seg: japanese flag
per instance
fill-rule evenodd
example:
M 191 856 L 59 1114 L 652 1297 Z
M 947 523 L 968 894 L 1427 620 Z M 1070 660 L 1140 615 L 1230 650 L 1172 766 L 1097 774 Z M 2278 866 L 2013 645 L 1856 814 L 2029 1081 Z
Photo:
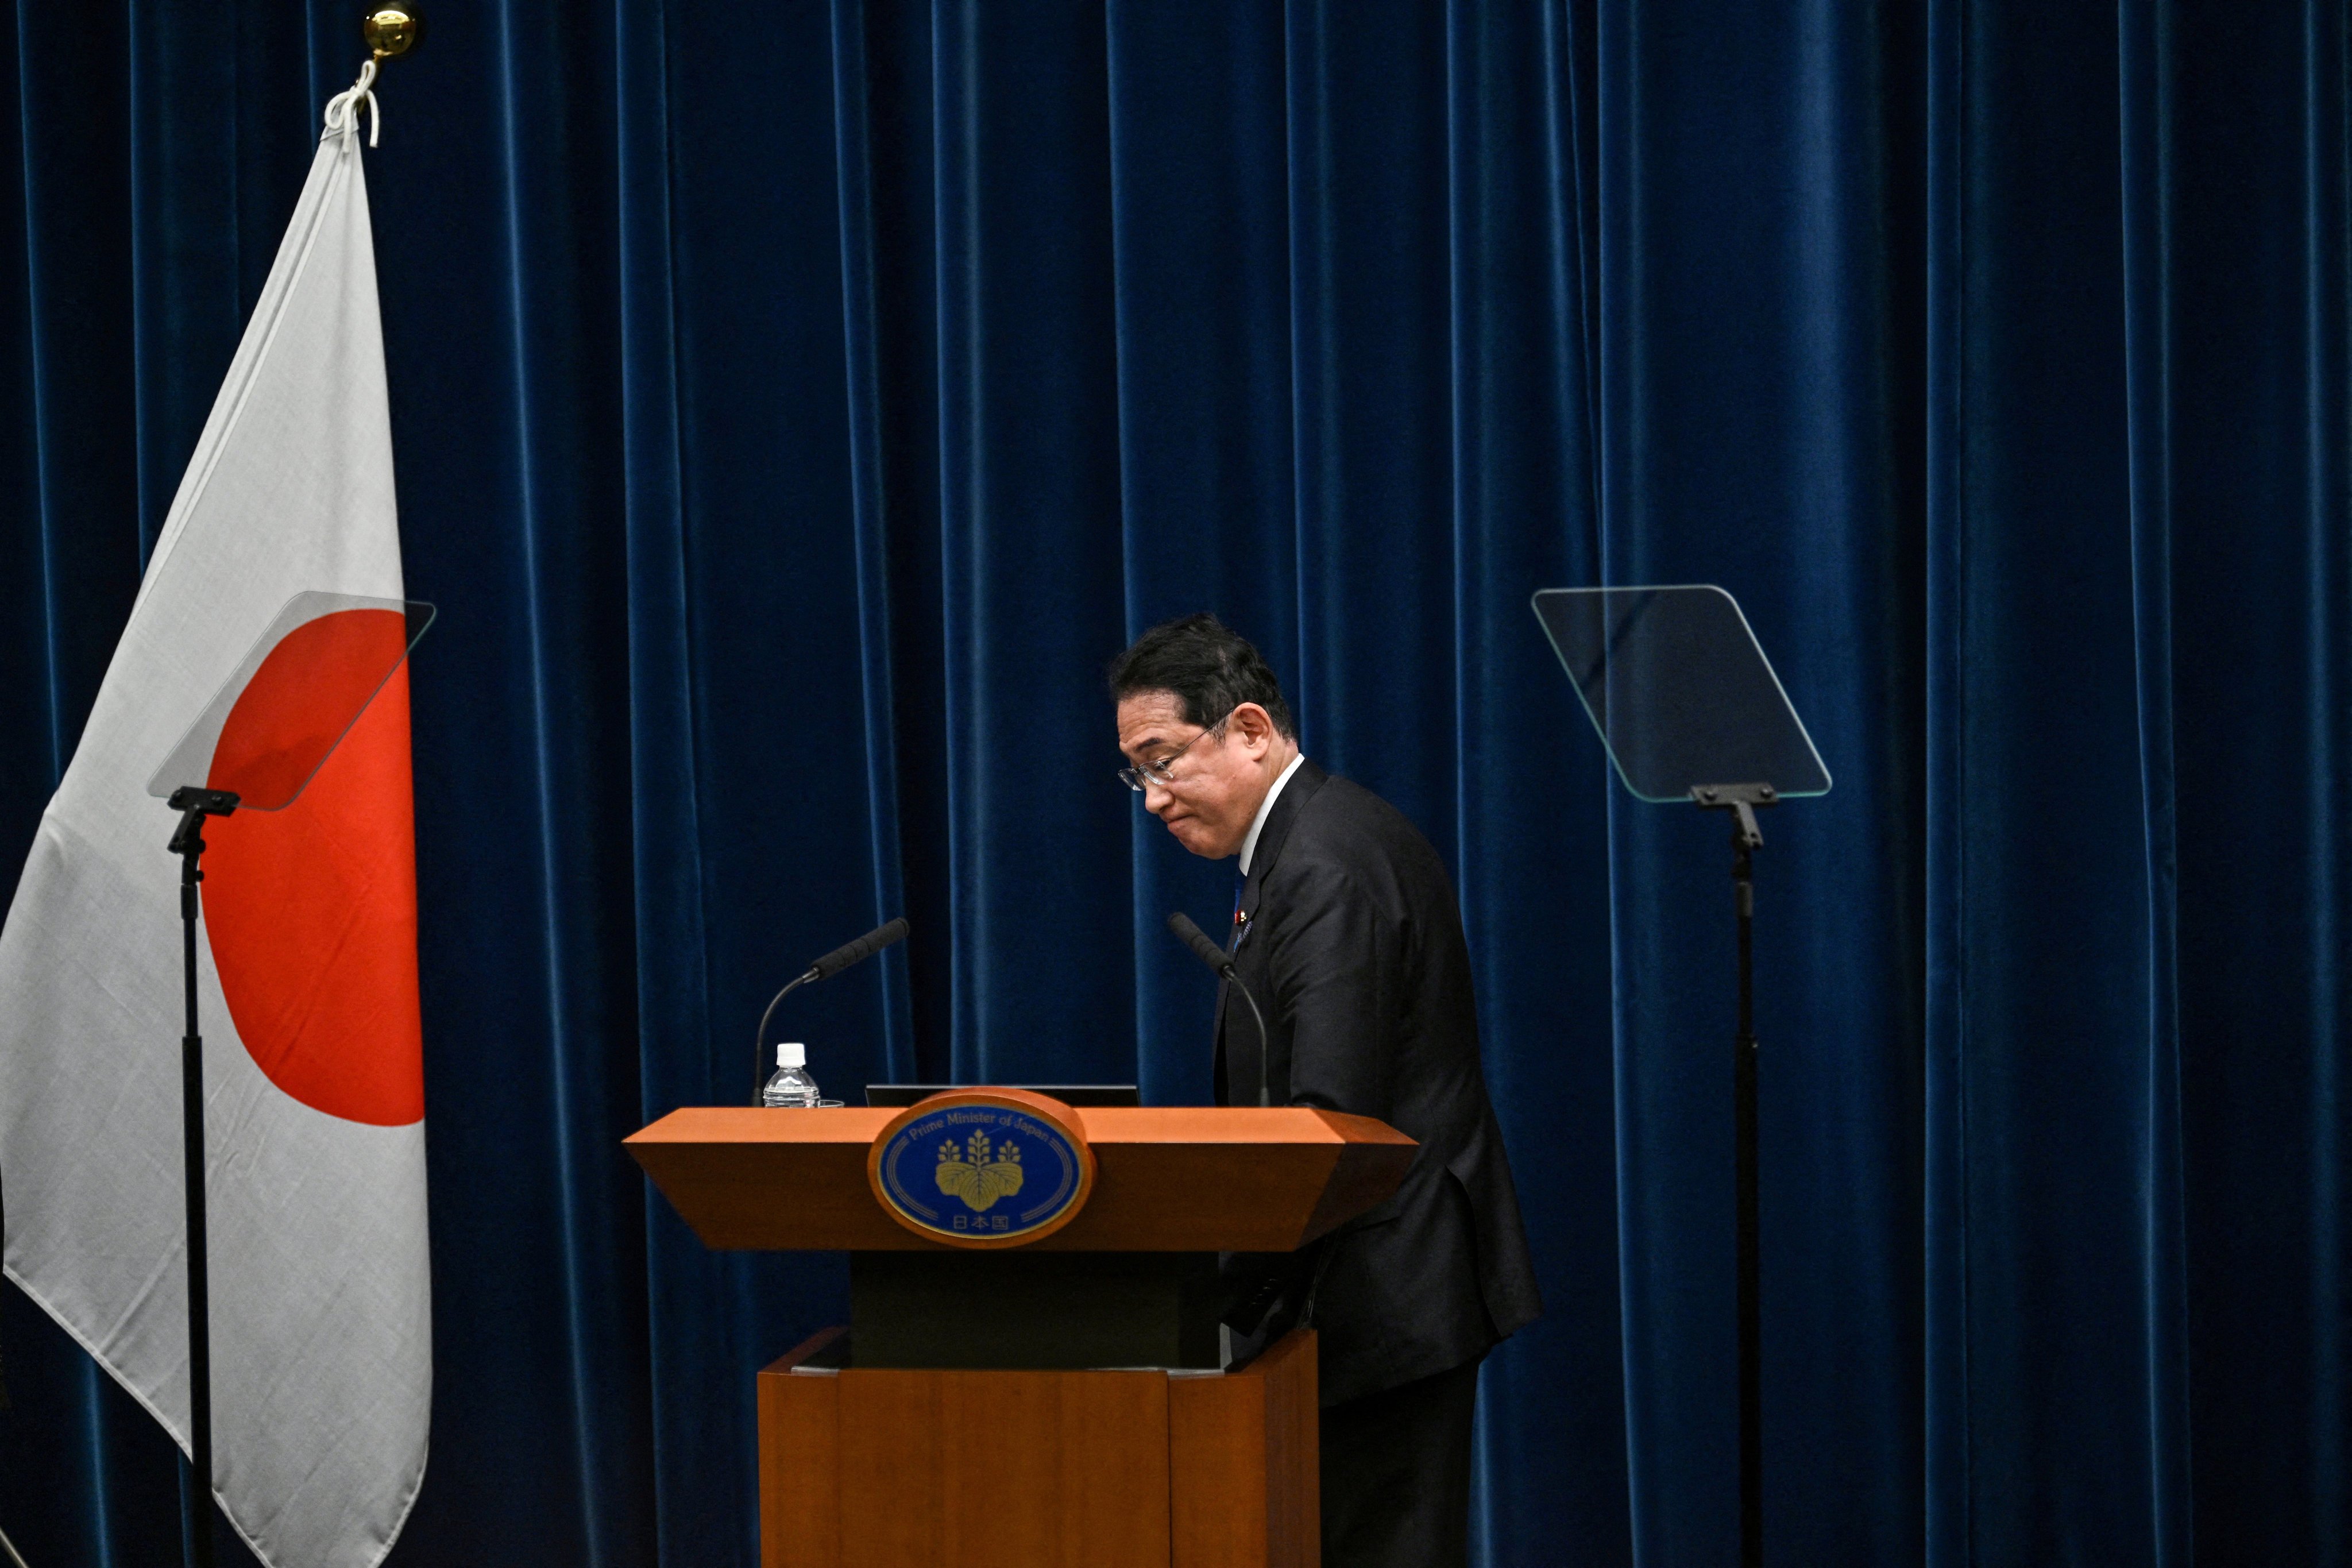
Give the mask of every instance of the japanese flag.
M 187 469 L 77 751 L 40 824 L 0 938 L 0 1173 L 5 1173 L 5 1270 L 186 1447 L 189 1412 L 180 1057 L 182 958 L 172 814 L 148 785 L 190 735 L 217 770 L 318 699 L 320 658 L 401 639 L 398 616 L 334 604 L 404 597 L 384 373 L 362 154 L 347 95 L 339 100 L 265 289 Z M 240 1535 L 275 1568 L 362 1568 L 382 1559 L 397 1536 L 424 1474 L 430 1405 L 429 1282 L 406 667 L 396 670 L 291 806 L 208 822 L 198 984 L 205 1051 L 212 1377 L 216 1498 Z M 327 608 L 291 631 L 257 674 L 248 657 L 301 595 Z M 227 686 L 235 703 L 198 721 Z

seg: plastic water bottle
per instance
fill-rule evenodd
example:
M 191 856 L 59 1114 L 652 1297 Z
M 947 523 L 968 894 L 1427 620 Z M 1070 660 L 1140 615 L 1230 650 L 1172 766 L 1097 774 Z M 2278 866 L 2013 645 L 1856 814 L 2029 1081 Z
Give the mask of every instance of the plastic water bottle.
M 819 1104 L 819 1090 L 816 1082 L 805 1069 L 805 1048 L 803 1043 L 782 1043 L 777 1046 L 778 1069 L 762 1089 L 762 1105 L 771 1108 L 814 1108 Z

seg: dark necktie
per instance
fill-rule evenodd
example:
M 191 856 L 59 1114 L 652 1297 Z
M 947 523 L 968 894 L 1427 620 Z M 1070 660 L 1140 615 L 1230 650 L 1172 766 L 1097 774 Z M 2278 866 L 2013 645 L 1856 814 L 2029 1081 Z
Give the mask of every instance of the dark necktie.
M 1232 924 L 1225 951 L 1230 954 L 1237 950 L 1244 929 L 1242 909 L 1243 900 L 1248 878 L 1245 872 L 1237 872 L 1236 878 Z

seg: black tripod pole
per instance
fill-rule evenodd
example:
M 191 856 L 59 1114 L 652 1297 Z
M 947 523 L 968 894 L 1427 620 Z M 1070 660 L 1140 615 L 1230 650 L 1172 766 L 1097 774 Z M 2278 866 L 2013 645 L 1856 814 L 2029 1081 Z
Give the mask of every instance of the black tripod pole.
M 1758 1044 L 1753 1026 L 1753 916 L 1752 851 L 1760 842 L 1749 807 L 1738 806 L 1734 872 L 1738 929 L 1738 996 L 1735 1069 L 1738 1257 L 1738 1302 L 1740 1504 L 1743 1568 L 1761 1568 L 1761 1526 L 1760 1337 L 1758 1128 Z
M 1759 1221 L 1758 1045 L 1753 1021 L 1753 852 L 1763 844 L 1753 809 L 1774 804 L 1778 796 L 1769 784 L 1700 787 L 1692 792 L 1700 805 L 1732 812 L 1738 964 L 1738 999 L 1734 1067 L 1737 1259 L 1738 1426 L 1741 1568 L 1762 1568 L 1760 1374 L 1760 1243 Z
M 211 1415 L 203 1049 L 198 1017 L 198 930 L 204 819 L 234 812 L 238 797 L 234 793 L 185 787 L 176 791 L 167 803 L 184 815 L 168 847 L 182 858 L 181 894 L 184 963 L 184 1027 L 182 1042 L 184 1147 L 190 1395 L 190 1475 L 186 1524 L 194 1568 L 213 1568 L 212 1502 L 214 1472 Z

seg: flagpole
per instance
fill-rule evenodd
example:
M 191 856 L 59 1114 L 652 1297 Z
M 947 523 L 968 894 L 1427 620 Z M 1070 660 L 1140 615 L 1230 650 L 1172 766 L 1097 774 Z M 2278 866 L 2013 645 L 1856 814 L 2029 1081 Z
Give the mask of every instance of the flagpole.
M 238 793 L 189 784 L 173 789 L 167 805 L 182 816 L 167 847 L 183 861 L 180 883 L 183 937 L 184 1025 L 182 1046 L 189 1459 L 184 1521 L 185 1561 L 194 1568 L 214 1568 L 215 1472 L 209 1318 L 209 1262 L 204 1053 L 199 1012 L 199 932 L 205 818 L 232 815 L 241 804 Z M 328 125 L 334 131 L 338 108 L 347 116 L 341 129 L 353 131 L 362 100 L 374 112 L 370 87 L 383 61 L 409 53 L 421 42 L 422 22 L 413 9 L 388 5 L 363 16 L 361 29 L 372 53 L 355 86 L 330 101 Z M 17 1563 L 13 1546 L 0 1536 L 0 1546 Z
M 203 1044 L 199 1023 L 198 924 L 201 914 L 203 826 L 206 816 L 228 816 L 240 803 L 235 792 L 184 786 L 174 791 L 167 804 L 183 816 L 168 848 L 182 858 L 181 909 L 183 930 L 184 1028 L 182 1044 L 191 1483 L 185 1518 L 188 1560 L 193 1568 L 214 1568 L 215 1561 L 213 1523 L 214 1468 L 209 1325 L 209 1290 Z M 383 61 L 410 53 L 422 40 L 423 20 L 411 6 L 385 5 L 373 10 L 362 19 L 362 32 L 372 54 L 352 97 L 370 97 L 366 91 Z
M 362 35 L 371 50 L 372 59 L 377 63 L 409 53 L 423 42 L 424 20 L 413 5 L 380 5 L 362 19 Z

